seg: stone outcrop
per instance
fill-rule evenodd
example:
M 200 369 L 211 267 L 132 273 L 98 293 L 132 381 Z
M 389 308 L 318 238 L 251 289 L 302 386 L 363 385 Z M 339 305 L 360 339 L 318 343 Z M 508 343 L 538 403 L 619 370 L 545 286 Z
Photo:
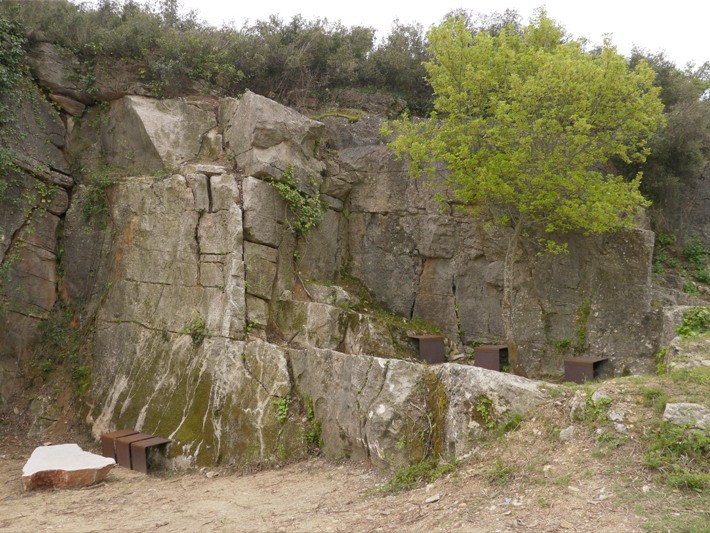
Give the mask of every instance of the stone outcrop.
M 497 341 L 502 335 L 500 308 L 505 229 L 490 227 L 484 219 L 435 201 L 444 186 L 409 177 L 407 163 L 396 158 L 380 135 L 381 118 L 367 116 L 355 123 L 332 117 L 320 123 L 251 92 L 238 99 L 179 98 L 159 101 L 138 95 L 124 96 L 84 111 L 75 105 L 85 88 L 65 71 L 45 72 L 38 58 L 35 73 L 63 110 L 64 125 L 50 106 L 27 126 L 38 139 L 21 158 L 11 192 L 21 202 L 1 204 L 0 257 L 10 274 L 8 327 L 0 331 L 0 396 L 11 395 L 13 378 L 29 356 L 37 325 L 60 305 L 73 311 L 72 322 L 88 331 L 86 350 L 93 354 L 88 416 L 96 435 L 123 426 L 173 438 L 172 459 L 176 464 L 263 464 L 301 457 L 317 444 L 329 457 L 363 459 L 396 466 L 434 455 L 466 456 L 480 436 L 514 414 L 523 415 L 545 398 L 539 382 L 451 362 L 433 368 L 415 362 L 405 326 L 393 327 L 384 309 L 399 313 L 407 326 L 413 318 L 434 321 L 450 339 L 449 350 L 462 350 L 462 343 Z M 650 277 L 653 234 L 640 229 L 594 238 L 571 236 L 569 255 L 538 257 L 529 244 L 522 249 L 516 265 L 515 326 L 523 364 L 529 375 L 562 375 L 562 359 L 573 354 L 607 355 L 610 375 L 652 368 L 664 321 L 653 304 Z M 321 198 L 324 220 L 312 233 L 297 237 L 292 227 L 295 216 L 272 183 L 291 175 L 300 194 Z M 377 313 L 338 285 L 340 281 L 364 285 L 383 308 Z M 103 216 L 96 205 L 96 176 L 110 176 Z M 69 177 L 65 151 L 83 171 Z
M 323 163 L 314 157 L 315 152 L 323 131 L 323 124 L 310 120 L 295 111 L 266 98 L 248 91 L 238 100 L 227 100 L 220 110 L 226 148 L 235 156 L 238 167 L 247 175 L 263 178 L 282 179 L 282 175 L 290 169 L 302 190 L 314 194 L 319 192 Z
M 114 459 L 100 456 L 83 450 L 76 444 L 57 445 L 43 446 L 36 448 L 23 468 L 22 475 L 23 486 L 25 491 L 40 489 L 65 489 L 86 487 L 101 482 L 116 464 Z
M 68 174 L 69 166 L 64 156 L 65 130 L 56 110 L 46 101 L 36 87 L 25 80 L 21 98 L 14 103 L 9 120 L 18 128 L 0 131 L 0 143 L 12 156 L 15 165 L 5 168 L 0 190 L 0 404 L 21 387 L 20 375 L 21 367 L 29 361 L 32 343 L 42 320 L 47 318 L 57 299 L 59 245 L 57 241 L 58 228 L 68 207 L 70 191 L 75 182 Z
M 110 107 L 100 132 L 102 152 L 108 165 L 130 174 L 153 173 L 177 168 L 182 164 L 197 158 L 205 137 L 216 125 L 214 104 L 186 99 L 166 100 L 160 101 L 138 96 L 127 96 L 111 103 Z
M 693 403 L 667 403 L 663 415 L 664 420 L 673 424 L 693 427 L 704 431 L 710 434 L 710 410 L 702 405 Z

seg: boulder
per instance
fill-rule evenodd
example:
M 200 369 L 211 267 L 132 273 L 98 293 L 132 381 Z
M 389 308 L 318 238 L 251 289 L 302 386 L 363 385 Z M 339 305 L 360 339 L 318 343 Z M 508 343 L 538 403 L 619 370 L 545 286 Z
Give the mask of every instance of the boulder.
M 42 446 L 35 449 L 27 462 L 23 467 L 22 476 L 23 485 L 25 491 L 48 488 L 64 489 L 85 487 L 101 482 L 116 464 L 113 458 L 109 458 L 83 451 L 77 444 L 61 444 L 63 445 Z
M 418 427 L 418 410 L 427 411 L 422 384 L 424 366 L 403 361 L 348 355 L 328 350 L 309 349 L 288 351 L 296 391 L 305 402 L 313 405 L 313 413 L 322 430 L 323 452 L 328 458 L 362 460 L 370 458 L 380 464 L 405 465 L 411 460 L 422 460 L 416 455 L 418 444 L 415 440 Z
M 278 305 L 275 321 L 277 326 L 284 338 L 298 346 L 311 346 L 322 348 L 337 349 L 343 340 L 347 323 L 344 319 L 345 311 L 335 306 L 313 302 L 297 301 L 280 301 Z
M 436 372 L 447 394 L 447 403 L 445 419 L 445 451 L 457 457 L 465 455 L 473 449 L 478 438 L 488 429 L 487 424 L 496 425 L 503 423 L 511 415 L 525 415 L 543 402 L 546 396 L 542 388 L 543 382 L 538 382 L 510 374 L 477 367 L 452 363 L 438 365 Z
M 243 181 L 244 234 L 247 240 L 256 243 L 274 247 L 278 247 L 281 243 L 284 230 L 284 217 L 286 213 L 286 205 L 277 190 L 268 182 L 252 177 L 246 177 Z
M 81 66 L 75 55 L 66 49 L 62 49 L 49 42 L 38 42 L 33 45 L 28 54 L 29 62 L 32 73 L 40 85 L 53 93 L 66 96 L 83 105 L 93 104 L 94 99 L 88 94 L 88 85 L 81 73 Z
M 663 415 L 664 420 L 673 424 L 680 425 L 688 425 L 705 431 L 710 433 L 710 409 L 699 404 L 691 403 L 667 403 Z
M 227 148 L 227 152 L 235 157 L 238 166 L 246 174 L 259 178 L 266 177 L 281 180 L 285 172 L 290 169 L 301 190 L 314 196 L 320 190 L 321 173 L 325 165 L 314 157 L 315 151 L 324 131 L 322 123 L 309 119 L 294 110 L 248 91 L 238 100 L 228 100 L 220 110 L 224 141 Z
M 182 98 L 166 100 L 157 100 L 140 96 L 128 96 L 112 102 L 106 120 L 101 127 L 101 146 L 107 164 L 133 174 L 161 172 L 165 169 L 176 169 L 182 164 L 197 158 L 205 135 L 216 126 L 216 120 L 212 104 Z
M 87 107 L 84 104 L 72 98 L 58 94 L 49 94 L 49 99 L 55 103 L 65 112 L 73 116 L 81 116 Z

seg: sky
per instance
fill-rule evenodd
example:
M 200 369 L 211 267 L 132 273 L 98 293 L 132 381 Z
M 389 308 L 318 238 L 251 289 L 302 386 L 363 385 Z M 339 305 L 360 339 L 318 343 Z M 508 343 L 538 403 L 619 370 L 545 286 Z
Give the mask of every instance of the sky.
M 345 2 L 337 0 L 272 0 L 262 1 L 210 0 L 180 0 L 183 10 L 196 10 L 199 19 L 217 26 L 231 22 L 240 27 L 245 21 L 265 20 L 271 15 L 277 15 L 284 21 L 299 13 L 308 19 L 325 18 L 331 21 L 339 21 L 348 26 L 361 25 L 375 27 L 379 37 L 385 36 L 396 18 L 402 23 L 419 22 L 426 28 L 440 21 L 446 13 L 459 7 L 478 13 L 515 9 L 527 20 L 536 9 L 544 5 L 549 16 L 554 19 L 575 37 L 585 37 L 593 43 L 601 43 L 604 34 L 610 34 L 613 42 L 621 53 L 628 55 L 634 45 L 654 53 L 661 51 L 680 68 L 685 67 L 688 61 L 698 65 L 710 60 L 710 3 L 706 0 L 643 1 L 633 0 L 508 0 L 504 2 L 485 0 L 395 0 L 357 0 Z

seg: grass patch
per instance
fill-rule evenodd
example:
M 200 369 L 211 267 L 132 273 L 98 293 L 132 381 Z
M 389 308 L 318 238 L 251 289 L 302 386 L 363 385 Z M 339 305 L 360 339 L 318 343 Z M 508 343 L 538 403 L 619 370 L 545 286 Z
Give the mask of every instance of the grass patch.
M 394 476 L 381 488 L 382 492 L 390 494 L 395 494 L 415 488 L 423 484 L 432 482 L 454 471 L 457 464 L 456 462 L 448 462 L 440 464 L 438 460 L 431 458 L 426 460 L 401 468 L 395 472 Z
M 498 458 L 490 469 L 485 474 L 486 479 L 492 484 L 502 486 L 508 485 L 515 477 L 517 473 L 517 467 L 509 464 Z
M 362 117 L 363 112 L 355 109 L 339 108 L 340 109 L 330 110 L 324 111 L 312 117 L 315 120 L 319 121 L 326 118 L 342 118 L 347 119 L 350 123 L 354 123 L 359 121 Z
M 701 492 L 710 487 L 710 438 L 705 432 L 693 429 L 689 427 L 663 422 L 653 433 L 644 459 L 647 467 L 658 472 L 663 481 L 676 488 Z
M 639 391 L 643 400 L 643 405 L 653 408 L 656 413 L 660 414 L 663 412 L 668 401 L 668 396 L 664 391 L 659 388 L 642 386 Z

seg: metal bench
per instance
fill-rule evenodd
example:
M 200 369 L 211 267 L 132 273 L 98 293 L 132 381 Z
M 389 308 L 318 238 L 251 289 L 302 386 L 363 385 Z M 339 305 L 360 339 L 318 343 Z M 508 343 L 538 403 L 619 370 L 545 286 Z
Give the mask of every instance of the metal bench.
M 103 456 L 114 458 L 120 466 L 142 472 L 147 473 L 150 467 L 160 462 L 160 458 L 164 457 L 166 447 L 172 440 L 130 430 L 119 430 L 101 435 Z
M 474 347 L 474 366 L 499 371 L 506 369 L 509 365 L 508 356 L 508 349 L 507 345 L 483 345 Z
M 599 367 L 603 363 L 609 359 L 606 357 L 577 357 L 564 360 L 565 379 L 572 382 L 579 383 L 586 381 L 596 379 Z
M 413 335 L 408 337 L 414 339 L 417 345 L 418 351 L 418 358 L 432 364 L 444 363 L 446 360 L 445 356 L 444 337 L 439 335 Z

